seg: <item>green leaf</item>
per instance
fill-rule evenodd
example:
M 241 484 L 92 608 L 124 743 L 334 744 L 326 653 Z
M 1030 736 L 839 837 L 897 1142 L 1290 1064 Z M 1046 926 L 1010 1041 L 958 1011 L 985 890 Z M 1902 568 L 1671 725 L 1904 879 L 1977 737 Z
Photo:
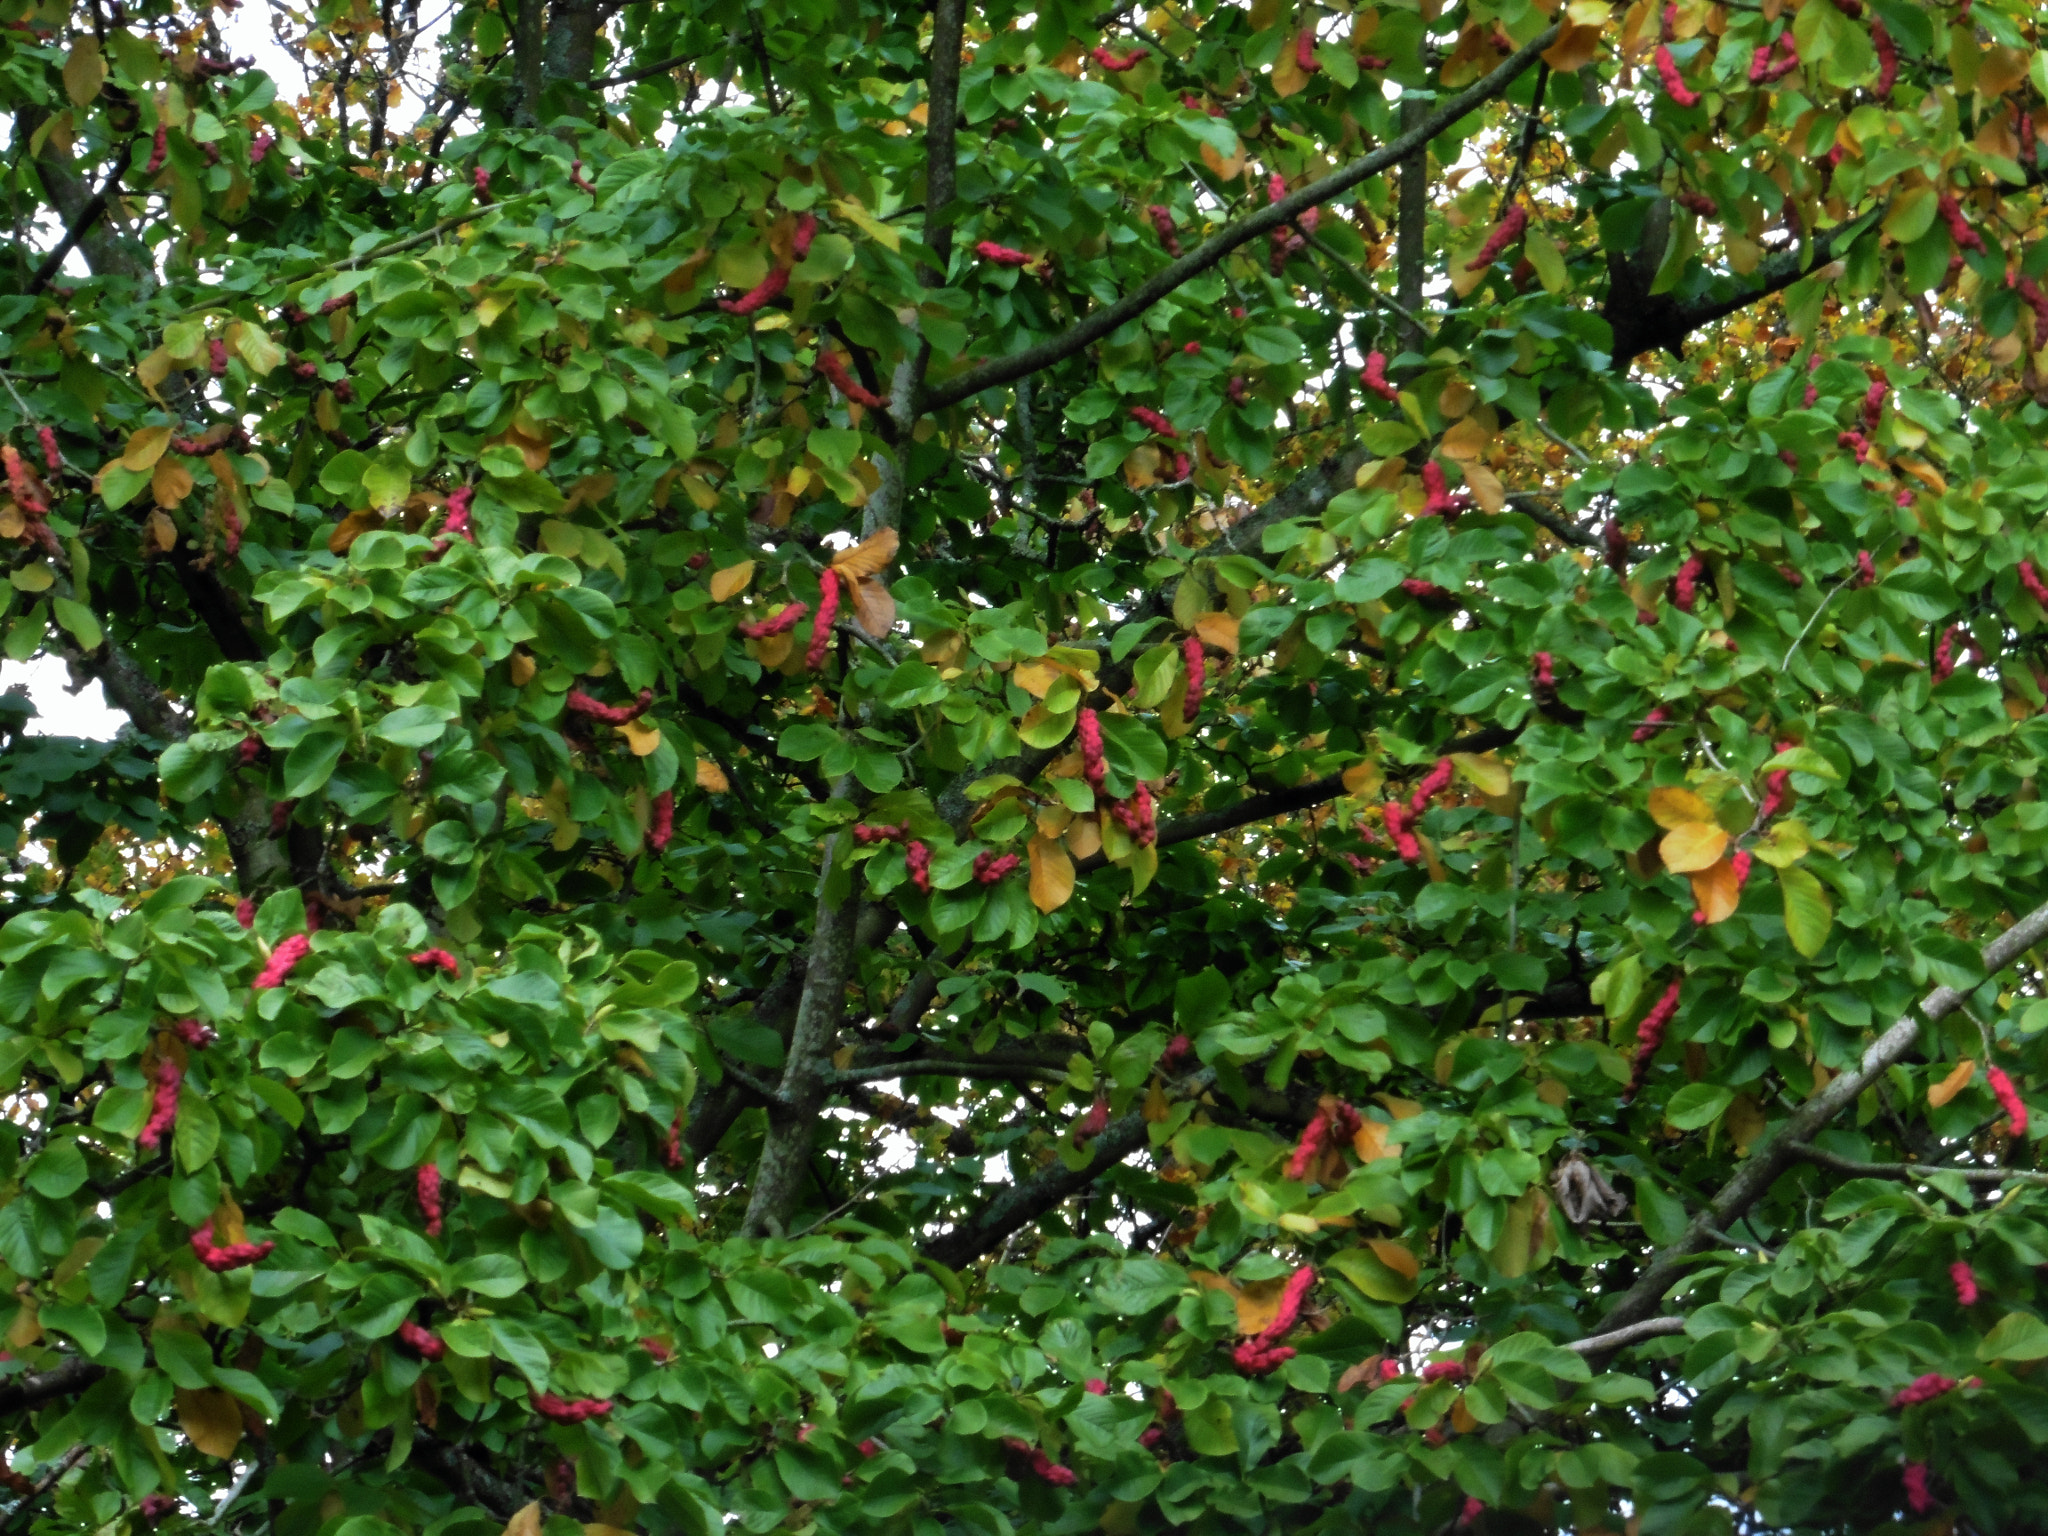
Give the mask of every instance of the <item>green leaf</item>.
M 51 600 L 53 614 L 58 622 L 86 653 L 96 653 L 104 642 L 104 633 L 100 623 L 89 608 L 73 599 L 59 596 Z
M 1721 1085 L 1701 1082 L 1687 1084 L 1674 1093 L 1666 1108 L 1666 1118 L 1676 1128 L 1689 1131 L 1700 1129 L 1717 1121 L 1733 1101 L 1735 1091 Z
M 289 799 L 302 799 L 318 791 L 327 783 L 347 746 L 347 732 L 338 726 L 315 726 L 299 739 L 287 753 L 284 765 L 284 796 Z
M 2030 1313 L 2012 1312 L 2005 1315 L 1978 1344 L 1977 1358 L 1986 1362 L 1998 1360 L 2029 1361 L 2048 1357 L 2048 1323 Z
M 1792 866 L 1777 871 L 1783 894 L 1785 923 L 1788 936 L 1797 952 L 1809 958 L 1817 957 L 1826 941 L 1832 925 L 1832 909 L 1825 890 L 1818 878 L 1802 867 Z

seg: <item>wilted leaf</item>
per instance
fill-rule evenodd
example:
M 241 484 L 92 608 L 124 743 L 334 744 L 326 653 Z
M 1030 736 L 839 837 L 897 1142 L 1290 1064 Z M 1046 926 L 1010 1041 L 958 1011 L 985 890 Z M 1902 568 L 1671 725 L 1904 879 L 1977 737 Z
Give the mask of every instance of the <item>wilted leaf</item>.
M 1368 1162 L 1400 1156 L 1400 1147 L 1388 1144 L 1388 1127 L 1385 1123 L 1366 1117 L 1361 1117 L 1360 1126 L 1353 1138 L 1353 1147 L 1361 1161 Z
M 698 787 L 712 793 L 724 793 L 730 791 L 730 783 L 724 771 L 714 759 L 700 756 L 695 761 L 695 781 Z
M 1927 1095 L 1929 1106 L 1937 1108 L 1945 1106 L 1973 1080 L 1977 1065 L 1975 1059 L 1965 1058 L 1958 1063 L 1942 1080 L 1929 1088 Z
M 1381 1262 L 1411 1282 L 1419 1278 L 1420 1262 L 1409 1248 L 1390 1239 L 1374 1238 L 1367 1241 L 1366 1245 Z
M 175 507 L 192 491 L 194 484 L 192 475 L 178 459 L 167 457 L 158 460 L 152 473 L 152 494 L 158 506 L 165 508 Z
M 1567 20 L 1563 26 L 1557 39 L 1541 56 L 1552 69 L 1562 74 L 1575 73 L 1593 60 L 1598 52 L 1604 27 L 1600 25 L 1586 25 Z
M 543 1516 L 540 1504 L 534 1501 L 520 1509 L 510 1518 L 501 1536 L 540 1536 L 543 1528 Z
M 346 555 L 356 539 L 365 533 L 381 526 L 382 520 L 377 514 L 366 509 L 348 514 L 331 532 L 327 541 L 329 551 L 337 556 Z
M 1239 620 L 1234 616 L 1224 612 L 1209 612 L 1199 615 L 1193 626 L 1194 631 L 1205 644 L 1233 655 L 1239 651 Z
M 877 580 L 863 579 L 855 583 L 852 599 L 853 615 L 860 628 L 873 637 L 880 638 L 888 634 L 896 622 L 896 605 L 886 586 Z
M 858 545 L 839 553 L 832 561 L 833 569 L 843 576 L 854 578 L 874 577 L 893 561 L 899 545 L 899 537 L 895 529 L 886 527 Z
M 717 570 L 712 576 L 709 583 L 710 596 L 714 602 L 723 602 L 745 591 L 752 580 L 756 567 L 754 561 L 748 560 Z
M 626 740 L 633 755 L 637 757 L 648 757 L 658 749 L 662 741 L 662 734 L 658 727 L 641 718 L 622 723 L 615 728 Z

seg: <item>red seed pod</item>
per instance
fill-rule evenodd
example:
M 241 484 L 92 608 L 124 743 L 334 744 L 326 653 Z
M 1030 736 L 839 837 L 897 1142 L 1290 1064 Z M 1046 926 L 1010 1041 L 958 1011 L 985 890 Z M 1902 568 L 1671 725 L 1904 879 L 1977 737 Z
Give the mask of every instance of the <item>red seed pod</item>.
M 1796 469 L 1799 463 L 1798 454 L 1793 450 L 1788 448 L 1779 450 L 1778 456 L 1781 462 L 1791 468 Z
M 977 243 L 974 249 L 981 258 L 995 265 L 1007 267 L 1019 268 L 1030 265 L 1033 259 L 1028 253 L 1001 245 L 992 241 L 984 240 Z
M 459 966 L 454 956 L 446 949 L 432 948 L 409 955 L 408 959 L 413 965 L 439 969 L 449 976 L 459 976 Z
M 857 844 L 865 846 L 888 842 L 902 841 L 907 834 L 907 825 L 879 825 L 857 824 L 850 830 Z
M 1190 340 L 1182 346 L 1183 355 L 1190 356 L 1199 355 L 1202 350 L 1202 344 L 1198 341 Z
M 684 1165 L 685 1157 L 682 1141 L 685 1113 L 684 1107 L 678 1105 L 667 1131 L 663 1148 L 663 1160 L 669 1168 L 679 1168 Z
M 1501 252 L 1523 235 L 1528 222 L 1528 213 L 1525 206 L 1517 203 L 1493 229 L 1478 254 L 1466 264 L 1466 271 L 1480 271 L 1491 265 Z
M 277 141 L 268 131 L 258 132 L 251 143 L 247 162 L 253 167 L 260 164 Z
M 652 1336 L 640 1338 L 639 1344 L 657 1363 L 664 1365 L 671 1362 L 675 1357 L 675 1352 L 671 1346 L 661 1339 Z
M 1900 56 L 1895 42 L 1881 20 L 1873 18 L 1870 33 L 1871 42 L 1879 63 L 1879 72 L 1874 91 L 1879 100 L 1887 100 L 1897 80 L 1900 64 Z
M 1020 856 L 1014 853 L 994 854 L 985 852 L 975 856 L 973 867 L 973 876 L 978 882 L 987 885 L 995 884 L 1016 869 L 1021 862 Z
M 49 474 L 55 475 L 61 472 L 62 462 L 57 439 L 53 428 L 46 425 L 37 428 L 36 433 L 43 452 L 46 468 Z
M 1077 1481 L 1077 1475 L 1069 1468 L 1052 1462 L 1044 1452 L 1025 1441 L 1013 1437 L 1003 1440 L 1005 1448 L 1028 1462 L 1031 1471 L 1043 1481 L 1054 1486 L 1065 1487 L 1073 1486 Z
M 1932 1512 L 1937 1504 L 1929 1486 L 1929 1468 L 1924 1461 L 1907 1462 L 1902 1470 L 1902 1481 L 1910 1511 L 1917 1516 Z
M 1984 253 L 1986 249 L 1982 237 L 1968 221 L 1957 198 L 1951 193 L 1944 191 L 1939 195 L 1937 205 L 1939 214 L 1947 224 L 1954 243 L 1961 249 Z
M 868 408 L 877 410 L 886 408 L 886 400 L 863 386 L 853 377 L 845 362 L 837 352 L 828 347 L 821 347 L 818 356 L 817 369 L 845 398 Z
M 1109 1385 L 1103 1378 L 1089 1378 L 1084 1385 L 1084 1391 L 1090 1395 L 1105 1396 L 1109 1393 Z
M 1286 1166 L 1286 1178 L 1297 1181 L 1304 1181 L 1317 1166 L 1324 1149 L 1354 1139 L 1363 1123 L 1356 1110 L 1341 1101 L 1333 1101 L 1320 1107 L 1305 1129 Z
M 416 1197 L 425 1218 L 425 1232 L 428 1237 L 438 1237 L 442 1234 L 444 1213 L 441 1197 L 442 1176 L 437 1163 L 429 1162 L 421 1165 L 416 1172 Z
M 264 743 L 259 736 L 252 734 L 244 737 L 237 747 L 238 766 L 247 767 L 255 763 L 264 749 Z
M 1671 719 L 1670 712 L 1662 705 L 1653 708 L 1638 727 L 1631 733 L 1631 741 L 1638 743 L 1647 742 L 1664 729 Z
M 1779 575 L 1792 587 L 1796 589 L 1803 587 L 1805 579 L 1803 573 L 1788 564 L 1781 564 L 1776 567 Z
M 317 313 L 322 317 L 356 305 L 357 295 L 352 291 L 324 301 Z
M 1192 1054 L 1194 1049 L 1191 1037 L 1184 1033 L 1174 1036 L 1169 1042 L 1160 1059 L 1161 1070 L 1170 1072 L 1178 1069 Z
M 1417 784 L 1410 798 L 1409 807 L 1411 817 L 1419 817 L 1435 797 L 1449 788 L 1455 778 L 1455 764 L 1448 756 L 1438 760 Z
M 1361 374 L 1361 378 L 1366 387 L 1391 403 L 1399 403 L 1399 389 L 1387 379 L 1385 372 L 1388 360 L 1384 353 L 1375 350 L 1367 355 Z
M 1144 59 L 1146 51 L 1142 48 L 1135 48 L 1125 55 L 1117 55 L 1105 46 L 1098 46 L 1091 51 L 1091 57 L 1105 70 L 1118 73 L 1129 71 Z
M 1190 456 L 1185 452 L 1176 452 L 1174 457 L 1173 484 L 1185 483 L 1191 479 L 1193 465 Z
M 138 1511 L 143 1520 L 153 1525 L 177 1510 L 179 1502 L 176 1496 L 162 1493 L 152 1493 L 141 1499 Z M 29 1490 L 27 1486 L 15 1491 L 26 1494 Z
M 1141 405 L 1133 405 L 1129 411 L 1130 416 L 1149 430 L 1169 439 L 1178 439 L 1179 435 L 1168 418 L 1156 411 Z
M 2012 285 L 2035 315 L 2034 346 L 2037 351 L 2048 347 L 2048 295 L 2032 277 L 2019 276 L 2012 280 Z
M 1759 805 L 1757 820 L 1759 825 L 1769 820 L 1783 809 L 1789 798 L 1790 769 L 1778 769 L 1766 775 L 1764 796 Z M 1790 749 L 1795 743 L 1788 741 L 1780 741 L 1775 744 L 1774 752 L 1781 753 Z
M 309 952 L 310 942 L 305 934 L 293 934 L 282 939 L 252 983 L 252 990 L 266 990 L 280 985 L 300 959 Z
M 1313 73 L 1319 71 L 1320 65 L 1315 56 L 1316 36 L 1312 27 L 1303 27 L 1297 35 L 1295 46 L 1295 60 L 1298 68 L 1305 73 Z
M 1080 1145 L 1103 1134 L 1109 1123 L 1109 1103 L 1107 1097 L 1098 1092 L 1089 1110 L 1075 1121 L 1071 1131 L 1071 1138 L 1075 1145 Z
M 796 220 L 792 231 L 791 252 L 796 261 L 801 262 L 807 258 L 818 228 L 818 220 L 814 213 L 803 212 Z
M 1753 855 L 1747 850 L 1738 850 L 1731 856 L 1730 865 L 1738 890 L 1743 886 L 1752 867 Z
M 1956 1380 L 1939 1374 L 1929 1373 L 1921 1376 L 1897 1393 L 1891 1400 L 1891 1406 L 1900 1408 L 1917 1405 L 1934 1399 L 1955 1389 L 1958 1384 Z
M 2029 1120 L 2028 1108 L 2009 1075 L 2000 1066 L 1992 1065 L 1987 1068 L 1987 1082 L 2009 1118 L 2013 1135 L 2024 1137 L 2027 1131 Z
M 1167 206 L 1160 204 L 1148 205 L 1147 212 L 1162 246 L 1170 256 L 1177 257 L 1182 254 L 1171 211 Z
M 1867 587 L 1873 584 L 1877 578 L 1871 553 L 1866 550 L 1858 550 L 1856 558 L 1856 570 L 1848 585 L 1853 589 Z
M 1629 542 L 1618 520 L 1611 517 L 1606 524 L 1603 533 L 1604 561 L 1617 575 L 1625 578 L 1629 571 Z
M 1697 105 L 1700 99 L 1698 94 L 1686 86 L 1679 68 L 1668 46 L 1660 44 L 1655 51 L 1654 60 L 1655 66 L 1666 95 L 1678 106 L 1689 108 Z
M 1415 816 L 1396 800 L 1389 800 L 1384 809 L 1385 828 L 1399 857 L 1410 862 L 1419 862 L 1422 858 L 1422 849 L 1412 830 Z
M 1469 498 L 1450 494 L 1442 467 L 1434 458 L 1424 464 L 1421 475 L 1426 497 L 1423 516 L 1441 516 L 1447 524 L 1454 523 L 1457 516 L 1471 507 Z
M 237 904 L 234 911 L 235 921 L 245 930 L 252 929 L 256 908 L 253 898 L 243 897 Z
M 204 1266 L 219 1274 L 238 1268 L 251 1266 L 269 1255 L 275 1248 L 275 1242 L 219 1244 L 213 1243 L 213 1224 L 211 1220 L 191 1234 L 190 1244 Z
M 145 168 L 145 176 L 153 176 L 163 168 L 167 154 L 167 125 L 160 124 L 156 128 L 153 136 L 151 153 Z
M 1191 723 L 1198 714 L 1205 690 L 1206 674 L 1206 652 L 1199 636 L 1191 634 L 1184 638 L 1182 646 L 1187 680 L 1183 703 L 1183 720 Z
M 48 508 L 32 471 L 19 452 L 10 444 L 0 446 L 0 465 L 4 470 L 9 493 L 26 518 L 39 519 L 47 512 Z
M 225 343 L 222 339 L 214 338 L 208 340 L 209 372 L 215 378 L 226 376 L 228 363 L 228 355 Z
M 1283 1289 L 1279 1307 L 1272 1322 L 1258 1334 L 1240 1344 L 1233 1352 L 1233 1360 L 1245 1374 L 1266 1374 L 1297 1353 L 1278 1342 L 1296 1325 L 1308 1292 L 1312 1289 L 1316 1276 L 1313 1266 L 1302 1266 L 1292 1274 Z
M 490 194 L 491 173 L 479 164 L 473 171 L 473 187 L 480 201 L 489 199 Z
M 402 1345 L 412 1353 L 429 1362 L 439 1361 L 446 1353 L 446 1345 L 435 1333 L 418 1325 L 408 1319 L 401 1322 L 397 1335 Z
M 195 1019 L 184 1019 L 173 1022 L 172 1030 L 185 1044 L 193 1049 L 204 1050 L 218 1039 L 217 1031 Z
M 1866 391 L 1862 406 L 1862 414 L 1866 430 L 1873 432 L 1878 429 L 1889 390 L 1889 384 L 1881 375 L 1872 379 Z
M 909 876 L 914 886 L 922 893 L 929 894 L 932 888 L 930 874 L 931 853 L 927 845 L 920 840 L 911 840 L 905 844 L 905 858 Z
M 1419 578 L 1405 578 L 1400 585 L 1402 591 L 1427 606 L 1441 608 L 1457 607 L 1457 596 L 1439 585 Z
M 1677 1010 L 1681 988 L 1681 981 L 1673 981 L 1659 1000 L 1638 1024 L 1638 1044 L 1634 1057 L 1631 1079 L 1624 1094 L 1624 1101 L 1632 1100 L 1646 1080 L 1651 1062 L 1662 1042 L 1667 1028 Z
M 1242 377 L 1233 376 L 1227 381 L 1226 392 L 1233 404 L 1240 406 L 1246 404 L 1248 397 L 1248 385 Z
M 1942 634 L 1935 647 L 1930 677 L 1932 685 L 1938 686 L 1949 679 L 1955 670 L 1955 642 L 1963 627 L 1959 624 L 1951 626 Z
M 571 182 L 577 189 L 594 196 L 597 189 L 583 176 L 583 162 L 579 159 L 573 159 L 571 170 Z
M 654 697 L 651 689 L 643 689 L 632 705 L 620 706 L 606 705 L 583 691 L 573 689 L 567 694 L 566 705 L 569 711 L 609 724 L 620 725 L 636 719 L 650 708 Z
M 530 1399 L 536 1412 L 552 1421 L 564 1423 L 579 1423 L 594 1417 L 603 1417 L 611 1412 L 613 1405 L 610 1401 L 589 1399 L 567 1401 L 555 1395 L 530 1388 Z
M 1674 194 L 1673 201 L 1701 217 L 1711 217 L 1717 214 L 1718 208 L 1712 198 L 1703 192 L 1691 190 L 1684 190 Z
M 1950 1265 L 1949 1272 L 1960 1306 L 1969 1307 L 1976 1305 L 1981 1297 L 1972 1267 L 1965 1261 L 1959 1260 Z
M 1099 716 L 1092 708 L 1082 707 L 1077 716 L 1077 737 L 1083 760 L 1083 776 L 1098 794 L 1102 791 L 1106 773 Z
M 1698 578 L 1705 572 L 1704 558 L 1693 554 L 1682 564 L 1672 581 L 1671 592 L 1673 603 L 1683 611 L 1690 613 L 1696 603 Z
M 807 668 L 818 671 L 823 665 L 830 648 L 832 630 L 840 602 L 840 585 L 836 571 L 828 569 L 820 575 L 821 595 L 805 657 Z
M 718 307 L 728 313 L 742 316 L 754 313 L 781 295 L 787 288 L 790 273 L 788 268 L 774 268 L 760 283 L 736 300 L 719 299 Z
M 666 789 L 654 796 L 650 808 L 650 825 L 646 840 L 649 849 L 658 854 L 665 850 L 673 838 L 675 798 L 673 789 Z
M 784 633 L 794 628 L 801 618 L 810 611 L 808 604 L 801 602 L 791 602 L 767 619 L 751 623 L 742 623 L 736 626 L 737 632 L 749 639 L 761 639 Z
M 151 1115 L 138 1138 L 139 1145 L 153 1151 L 175 1122 L 183 1073 L 182 1069 L 174 1059 L 167 1056 L 159 1060 Z
M 1426 1384 L 1442 1380 L 1462 1382 L 1468 1379 L 1468 1370 L 1462 1362 L 1453 1360 L 1433 1362 L 1424 1365 L 1419 1374 L 1420 1380 Z

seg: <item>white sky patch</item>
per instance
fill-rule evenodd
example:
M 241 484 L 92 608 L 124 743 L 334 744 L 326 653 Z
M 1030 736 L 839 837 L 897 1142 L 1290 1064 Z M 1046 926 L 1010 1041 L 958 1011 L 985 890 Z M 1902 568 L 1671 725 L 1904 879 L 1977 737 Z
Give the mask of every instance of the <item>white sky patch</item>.
M 110 708 L 96 680 L 74 695 L 66 666 L 57 656 L 43 655 L 22 663 L 0 661 L 0 691 L 24 684 L 39 713 L 27 723 L 26 734 L 80 737 L 95 740 L 111 740 L 126 722 L 124 715 Z

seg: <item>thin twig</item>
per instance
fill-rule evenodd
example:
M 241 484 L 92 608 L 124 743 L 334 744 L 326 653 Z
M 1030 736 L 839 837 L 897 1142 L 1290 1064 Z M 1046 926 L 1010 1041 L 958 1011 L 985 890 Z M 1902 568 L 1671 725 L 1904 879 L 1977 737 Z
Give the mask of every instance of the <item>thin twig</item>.
M 1521 143 L 1516 163 L 1498 206 L 1496 221 L 1512 206 L 1517 192 L 1525 176 L 1537 138 L 1545 92 L 1550 72 L 1549 64 L 1546 60 L 1539 67 L 1530 107 L 1526 116 Z
M 1824 1151 L 1808 1143 L 1789 1143 L 1786 1150 L 1796 1157 L 1846 1173 L 1861 1176 L 1925 1183 L 1936 1176 L 1955 1177 L 1972 1184 L 1998 1185 L 2010 1182 L 2048 1186 L 2048 1173 L 2026 1170 L 1943 1166 L 1908 1163 L 1867 1163 Z
M 1587 1354 L 1617 1349 L 1644 1339 L 1683 1333 L 1686 1319 L 1666 1316 L 1653 1318 L 1606 1333 L 1566 1343 L 1560 1347 L 1576 1353 Z

